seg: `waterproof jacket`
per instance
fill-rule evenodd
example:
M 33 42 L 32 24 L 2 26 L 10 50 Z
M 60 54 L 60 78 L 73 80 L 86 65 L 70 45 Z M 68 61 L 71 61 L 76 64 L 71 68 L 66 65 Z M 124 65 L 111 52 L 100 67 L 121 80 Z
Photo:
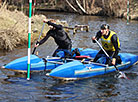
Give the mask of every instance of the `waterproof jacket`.
M 53 37 L 55 41 L 55 43 L 60 47 L 58 48 L 64 49 L 68 49 L 68 46 L 72 45 L 71 39 L 69 37 L 67 33 L 63 30 L 63 26 L 62 25 L 58 25 L 49 21 L 48 20 L 47 24 L 53 26 L 54 28 L 54 29 L 49 30 L 45 37 L 39 42 L 39 45 L 43 44 L 46 40 L 47 42 L 47 40 L 49 37 Z

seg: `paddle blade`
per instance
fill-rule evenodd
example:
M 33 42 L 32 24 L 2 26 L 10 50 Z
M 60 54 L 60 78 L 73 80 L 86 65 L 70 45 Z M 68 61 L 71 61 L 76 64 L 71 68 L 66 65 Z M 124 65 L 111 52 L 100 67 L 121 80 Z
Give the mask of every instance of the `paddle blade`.
M 119 71 L 119 72 L 116 76 L 117 78 L 128 79 L 129 79 L 125 74 L 125 73 Z

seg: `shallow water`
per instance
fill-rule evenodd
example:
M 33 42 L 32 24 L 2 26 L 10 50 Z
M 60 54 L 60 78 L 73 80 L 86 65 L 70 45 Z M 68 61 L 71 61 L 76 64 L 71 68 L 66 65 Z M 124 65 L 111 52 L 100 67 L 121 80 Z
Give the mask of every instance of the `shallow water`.
M 0 70 L 0 102 L 52 102 L 56 101 L 71 102 L 108 102 L 138 102 L 138 64 L 124 71 L 131 80 L 113 78 L 116 73 L 109 74 L 101 76 L 78 81 L 64 82 L 50 78 L 45 76 L 46 72 L 36 73 L 31 73 L 31 80 L 27 81 L 26 78 L 26 74 L 17 73 L 10 71 Z M 70 27 L 74 27 L 76 23 L 77 24 L 90 25 L 90 32 L 84 32 L 86 31 L 80 32 L 80 31 L 73 36 L 73 31 L 70 31 L 69 34 L 73 42 L 73 47 L 91 48 L 99 50 L 99 48 L 96 44 L 92 43 L 91 38 L 99 29 L 100 25 L 104 23 L 108 23 L 111 27 L 111 29 L 115 31 L 118 35 L 120 39 L 121 43 L 121 52 L 125 52 L 134 54 L 138 55 L 138 21 L 131 21 L 129 25 L 126 24 L 126 20 L 122 19 L 91 16 L 84 16 L 72 14 L 62 13 L 56 13 L 46 12 L 45 14 L 48 18 L 52 18 L 56 19 L 65 20 L 68 22 Z M 0 51 L 0 66 L 1 66 L 17 58 L 27 55 L 27 48 L 19 48 L 14 50 L 14 51 L 9 53 Z M 51 55 L 56 48 L 56 46 L 53 40 L 48 40 L 45 44 L 37 48 L 40 57 L 44 57 L 48 55 Z

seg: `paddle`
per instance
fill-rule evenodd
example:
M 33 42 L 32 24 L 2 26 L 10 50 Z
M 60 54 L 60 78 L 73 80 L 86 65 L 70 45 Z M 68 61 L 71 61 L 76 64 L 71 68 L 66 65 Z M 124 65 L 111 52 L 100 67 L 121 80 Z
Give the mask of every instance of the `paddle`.
M 36 43 L 37 44 L 38 44 L 42 33 L 45 25 L 45 23 L 44 21 L 42 28 L 38 39 Z M 34 52 L 35 54 L 36 46 L 33 50 L 32 54 L 34 54 Z
M 123 72 L 119 71 L 119 70 L 116 66 L 115 64 L 114 66 L 116 70 L 119 74 L 120 75 L 117 77 L 122 78 L 129 79 L 127 77 Z M 109 60 L 113 61 L 112 60 L 105 50 L 103 48 L 99 42 L 95 39 L 95 40 L 98 45 L 103 51 L 105 54 L 109 59 Z

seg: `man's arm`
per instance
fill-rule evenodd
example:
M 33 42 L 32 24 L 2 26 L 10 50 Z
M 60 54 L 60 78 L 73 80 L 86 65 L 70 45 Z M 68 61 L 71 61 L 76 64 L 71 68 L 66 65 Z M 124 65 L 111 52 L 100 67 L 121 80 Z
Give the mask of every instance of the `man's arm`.
M 58 29 L 63 29 L 63 26 L 62 25 L 58 25 L 54 23 L 53 23 L 50 21 L 48 21 L 47 24 L 52 26 Z
M 50 36 L 50 32 L 48 32 L 46 36 L 39 42 L 39 46 L 40 45 L 47 41 L 47 40 Z
M 115 49 L 115 54 L 114 52 L 113 58 L 117 58 L 118 53 L 119 51 L 117 39 L 117 35 L 115 34 L 114 34 L 111 39 L 112 42 Z
M 101 34 L 102 36 L 101 31 L 98 31 L 96 35 L 96 37 L 95 35 L 92 39 L 93 43 L 96 43 L 95 39 L 97 39 L 98 42 L 99 38 L 101 38 Z

